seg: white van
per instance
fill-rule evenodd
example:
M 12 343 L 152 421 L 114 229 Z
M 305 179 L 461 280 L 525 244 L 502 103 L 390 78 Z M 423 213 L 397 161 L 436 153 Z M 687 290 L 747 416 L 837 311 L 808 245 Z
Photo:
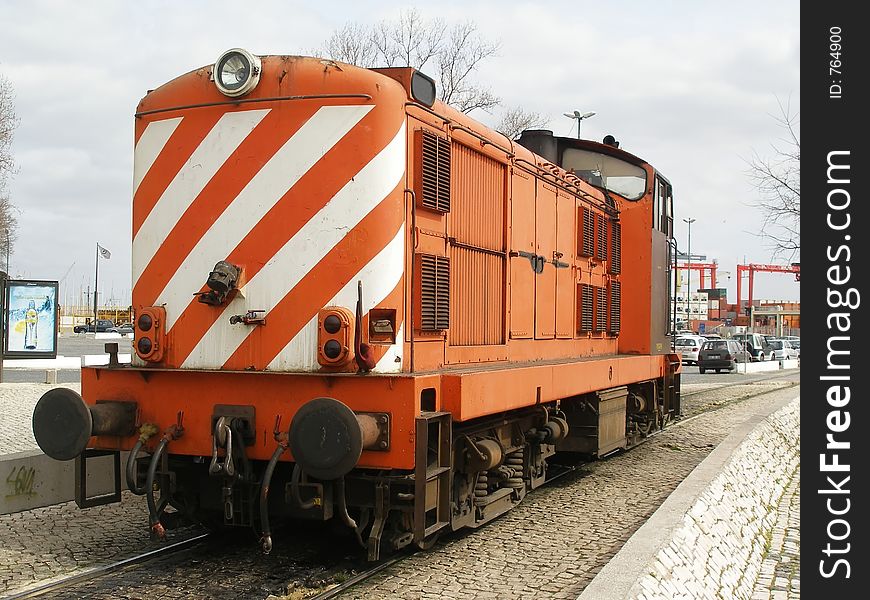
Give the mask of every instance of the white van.
M 698 358 L 698 354 L 703 344 L 706 340 L 704 337 L 695 335 L 684 335 L 676 338 L 674 344 L 674 352 L 681 354 L 683 364 L 697 364 Z

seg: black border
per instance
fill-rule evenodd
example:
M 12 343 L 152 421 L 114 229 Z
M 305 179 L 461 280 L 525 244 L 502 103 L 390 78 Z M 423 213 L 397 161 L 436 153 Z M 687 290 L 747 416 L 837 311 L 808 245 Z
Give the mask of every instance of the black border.
M 59 313 L 58 298 L 59 286 L 58 281 L 42 280 L 6 280 L 5 284 L 2 320 L 2 335 L 3 355 L 4 359 L 27 359 L 31 358 L 38 359 L 53 359 L 57 357 L 58 321 L 60 317 Z M 55 302 L 55 324 L 52 351 L 11 351 L 7 350 L 8 342 L 8 335 L 10 296 L 12 287 L 53 287 Z
M 870 56 L 867 46 L 867 20 L 859 15 L 860 3 L 827 3 L 804 3 L 801 18 L 801 135 L 804 148 L 801 158 L 803 196 L 801 266 L 802 287 L 801 334 L 802 340 L 801 373 L 801 481 L 800 566 L 801 592 L 804 598 L 850 599 L 867 597 L 870 572 L 866 564 L 868 540 L 868 450 L 870 411 L 863 375 L 868 366 L 866 303 L 870 303 L 867 284 L 868 228 L 870 215 L 866 209 L 867 143 L 861 136 L 870 108 L 864 80 Z M 828 171 L 830 152 L 847 151 L 849 183 L 844 184 L 852 199 L 847 210 L 852 221 L 847 230 L 834 230 L 828 223 L 830 191 L 844 185 L 829 182 Z M 834 374 L 849 376 L 850 381 L 838 382 L 821 379 L 833 373 L 829 367 L 829 345 L 831 336 L 848 336 L 835 344 L 850 352 L 837 360 L 850 366 Z M 860 294 L 860 303 L 854 308 L 835 308 L 829 300 L 831 291 L 854 289 Z M 830 28 L 841 28 L 840 74 L 831 72 Z M 837 384 L 850 387 L 851 401 L 839 409 L 829 404 L 828 389 Z M 837 312 L 850 312 L 850 328 L 846 333 L 831 327 L 830 314 Z M 828 463 L 835 452 L 841 464 L 849 464 L 849 472 L 825 472 L 820 464 L 823 454 Z M 832 267 L 852 270 L 849 282 L 838 286 L 830 281 Z M 848 411 L 849 425 L 845 431 L 832 433 L 828 419 L 843 419 Z M 848 450 L 827 449 L 829 433 L 839 442 L 849 442 Z M 832 494 L 828 476 L 849 494 Z M 831 514 L 830 501 L 834 510 L 843 510 L 848 501 L 848 511 L 839 516 Z M 831 93 L 832 83 L 843 86 L 840 96 Z M 848 565 L 840 564 L 831 576 L 835 561 L 842 558 Z M 833 256 L 844 245 L 852 252 Z M 831 531 L 836 536 L 848 535 L 838 541 L 831 538 Z M 832 525 L 836 518 L 847 522 Z M 843 219 L 843 212 L 837 212 L 836 219 Z

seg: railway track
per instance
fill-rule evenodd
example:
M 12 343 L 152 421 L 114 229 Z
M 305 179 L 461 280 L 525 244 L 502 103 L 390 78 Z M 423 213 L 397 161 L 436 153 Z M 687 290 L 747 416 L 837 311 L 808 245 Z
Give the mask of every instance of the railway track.
M 337 552 L 335 540 L 309 552 L 293 552 L 280 557 L 280 547 L 311 545 L 313 538 L 324 537 L 303 532 L 298 539 L 292 534 L 283 536 L 283 542 L 276 544 L 277 561 L 260 555 L 253 540 L 248 540 L 248 547 L 236 540 L 228 544 L 221 544 L 218 536 L 202 535 L 108 565 L 97 567 L 7 596 L 11 600 L 42 597 L 69 598 L 107 597 L 106 592 L 113 590 L 111 597 L 126 597 L 124 590 L 129 590 L 131 598 L 142 597 L 140 583 L 147 586 L 164 578 L 167 571 L 175 571 L 173 578 L 182 582 L 179 598 L 193 594 L 210 598 L 201 586 L 218 585 L 213 597 L 257 598 L 288 593 L 286 597 L 324 600 L 337 597 L 377 574 L 397 565 L 415 553 L 407 551 L 401 552 L 372 565 L 350 558 L 354 550 L 351 543 Z M 669 428 L 683 426 L 703 414 L 771 391 L 770 386 L 760 386 L 758 390 L 723 403 L 704 406 L 689 416 L 672 423 Z M 779 374 L 769 377 L 761 377 L 750 382 L 737 381 L 683 393 L 684 402 L 712 390 L 719 390 L 786 378 L 792 374 Z M 547 481 L 547 486 L 581 468 L 585 463 L 572 465 L 553 465 L 553 474 Z M 223 570 L 229 575 L 220 585 L 211 578 L 194 575 L 197 571 L 219 572 Z M 451 540 L 475 534 L 478 530 L 470 530 L 451 535 Z M 253 583 L 259 578 L 272 578 L 267 586 Z M 236 563 L 238 572 L 234 578 L 234 571 L 220 566 Z M 652 434 L 649 439 L 659 435 L 660 431 Z M 171 592 L 164 597 L 173 598 Z
M 204 533 L 191 538 L 173 543 L 166 546 L 106 565 L 91 568 L 81 572 L 65 577 L 4 597 L 4 600 L 15 600 L 42 597 L 54 597 L 59 593 L 73 586 L 128 569 L 156 559 L 166 557 L 192 548 L 210 538 L 210 533 Z

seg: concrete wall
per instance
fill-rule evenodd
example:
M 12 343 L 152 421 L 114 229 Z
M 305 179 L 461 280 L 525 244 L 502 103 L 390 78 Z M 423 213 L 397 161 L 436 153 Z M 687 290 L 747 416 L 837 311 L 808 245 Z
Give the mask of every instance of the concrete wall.
M 75 460 L 63 461 L 56 461 L 43 454 L 40 450 L 32 450 L 5 455 L 0 460 L 0 475 L 2 479 L 3 491 L 0 495 L 0 514 L 7 514 L 74 500 Z M 112 492 L 114 484 L 112 461 L 111 457 L 97 457 L 88 461 L 88 478 L 86 484 L 88 496 L 91 497 Z M 122 489 L 125 489 L 123 471 L 128 452 L 123 452 L 121 456 L 122 482 Z

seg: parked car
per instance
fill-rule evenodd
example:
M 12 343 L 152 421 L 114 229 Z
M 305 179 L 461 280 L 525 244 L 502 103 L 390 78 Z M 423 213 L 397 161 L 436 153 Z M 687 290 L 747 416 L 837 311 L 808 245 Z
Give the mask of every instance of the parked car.
M 764 335 L 756 333 L 746 333 L 742 334 L 735 334 L 732 339 L 742 342 L 746 342 L 746 349 L 750 352 L 753 361 L 758 361 L 762 362 L 768 360 L 774 360 L 774 356 L 773 349 L 769 342 L 766 340 Z
M 698 336 L 682 336 L 675 339 L 673 351 L 681 354 L 683 364 L 697 364 L 699 351 L 701 347 L 706 340 L 702 337 Z
M 130 334 L 134 333 L 134 328 L 132 323 L 124 323 L 117 326 L 116 331 L 121 334 Z
M 744 344 L 734 340 L 718 339 L 706 341 L 700 349 L 697 363 L 701 374 L 713 369 L 718 373 L 724 370 L 731 372 L 735 371 L 737 363 L 751 362 L 751 355 L 745 348 Z
M 798 351 L 793 348 L 789 340 L 781 339 L 775 339 L 770 342 L 774 350 L 774 355 L 776 360 L 790 360 L 797 359 L 799 355 Z
M 107 319 L 97 319 L 96 324 L 96 332 L 115 332 L 116 328 L 113 322 Z M 73 329 L 74 333 L 83 333 L 88 332 L 92 333 L 95 332 L 94 324 L 93 320 L 83 325 L 75 325 Z
M 790 343 L 795 350 L 796 350 L 798 358 L 800 358 L 800 338 L 798 338 L 794 340 L 789 340 Z

